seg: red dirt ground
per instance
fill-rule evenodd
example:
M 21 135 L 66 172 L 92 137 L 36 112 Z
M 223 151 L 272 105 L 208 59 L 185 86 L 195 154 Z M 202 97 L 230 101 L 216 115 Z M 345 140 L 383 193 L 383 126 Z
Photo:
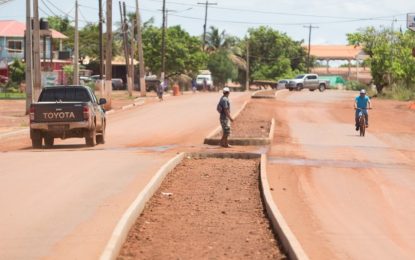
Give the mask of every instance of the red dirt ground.
M 131 230 L 117 259 L 265 259 L 285 259 L 284 255 L 280 252 L 274 235 L 271 230 L 270 224 L 264 214 L 264 209 L 260 196 L 258 178 L 258 173 L 259 160 L 224 159 L 209 158 L 207 159 L 186 159 L 167 176 L 162 185 L 149 202 L 141 216 Z

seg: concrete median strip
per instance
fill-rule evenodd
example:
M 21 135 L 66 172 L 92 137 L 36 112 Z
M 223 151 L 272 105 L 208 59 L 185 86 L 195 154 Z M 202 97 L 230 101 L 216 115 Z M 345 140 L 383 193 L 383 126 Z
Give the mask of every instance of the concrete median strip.
M 276 97 L 276 95 L 275 94 L 269 95 L 265 94 L 269 92 L 275 92 L 272 90 L 260 90 L 255 92 L 251 95 L 251 98 L 256 99 L 275 99 Z
M 116 259 L 125 240 L 131 228 L 144 209 L 146 204 L 157 190 L 165 178 L 175 167 L 181 163 L 184 158 L 195 158 L 199 159 L 208 158 L 223 158 L 246 159 L 256 159 L 261 158 L 260 169 L 260 190 L 262 199 L 266 209 L 267 215 L 274 232 L 278 237 L 282 244 L 283 249 L 291 259 L 296 259 L 307 260 L 309 259 L 296 238 L 285 221 L 282 215 L 275 204 L 272 198 L 266 172 L 266 164 L 267 162 L 265 154 L 251 153 L 213 153 L 181 153 L 179 154 L 162 166 L 127 210 L 122 217 L 115 228 L 110 239 L 100 257 L 101 260 L 111 260 Z
M 230 145 L 251 146 L 253 146 L 268 145 L 272 143 L 275 126 L 275 122 L 274 117 L 271 121 L 270 131 L 267 138 L 258 138 L 254 137 L 246 138 L 234 138 L 230 137 L 228 140 Z M 220 126 L 217 128 L 209 135 L 204 139 L 204 144 L 213 145 L 219 145 L 220 143 L 220 138 L 214 137 L 221 133 L 222 130 Z
M 130 229 L 139 215 L 140 215 L 144 208 L 146 203 L 150 199 L 161 184 L 167 174 L 177 166 L 183 159 L 185 155 L 184 153 L 180 153 L 165 164 L 159 170 L 145 187 L 140 193 L 124 214 L 116 226 L 109 241 L 100 257 L 101 260 L 105 260 L 116 259 L 122 245 L 125 240 Z
M 267 138 L 250 137 L 248 138 L 234 138 L 230 137 L 228 140 L 230 145 L 249 146 L 253 146 L 268 145 L 272 143 L 275 127 L 275 119 L 272 117 L 269 135 Z M 204 140 L 204 144 L 211 145 L 220 145 L 220 138 L 216 137 L 222 132 L 221 126 L 216 127 Z M 248 102 L 248 100 L 239 111 L 235 114 L 234 118 L 237 118 L 246 106 Z M 280 90 L 276 91 L 274 96 L 271 97 L 274 98 L 279 94 L 288 91 L 284 89 L 285 90 Z M 265 90 L 261 90 L 253 93 L 252 97 L 258 93 Z

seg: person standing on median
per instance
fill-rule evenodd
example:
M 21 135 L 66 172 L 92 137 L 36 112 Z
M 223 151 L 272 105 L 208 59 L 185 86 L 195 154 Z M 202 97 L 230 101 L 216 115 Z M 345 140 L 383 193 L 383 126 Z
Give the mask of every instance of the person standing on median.
M 222 138 L 219 144 L 223 147 L 229 148 L 230 146 L 228 142 L 228 138 L 230 134 L 231 127 L 231 123 L 235 120 L 231 117 L 230 112 L 230 103 L 229 99 L 230 89 L 226 86 L 223 90 L 223 96 L 221 97 L 219 102 L 217 106 L 217 109 L 220 114 L 220 121 L 223 133 Z

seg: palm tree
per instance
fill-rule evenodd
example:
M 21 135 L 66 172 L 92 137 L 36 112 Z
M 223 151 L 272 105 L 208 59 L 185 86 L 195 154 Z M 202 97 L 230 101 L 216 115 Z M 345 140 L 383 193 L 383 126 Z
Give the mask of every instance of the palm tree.
M 229 60 L 241 70 L 246 71 L 246 62 L 241 56 L 241 51 L 238 45 L 239 40 L 237 37 L 229 36 L 224 30 L 220 32 L 218 28 L 211 26 L 209 32 L 207 32 L 206 43 L 207 48 L 206 49 L 207 52 L 210 53 L 216 52 L 220 50 L 225 50 L 228 54 Z
M 206 39 L 207 50 L 208 52 L 212 52 L 216 51 L 220 49 L 227 49 L 231 47 L 235 42 L 235 41 L 234 37 L 232 37 L 226 34 L 225 30 L 219 33 L 219 29 L 213 26 L 211 26 L 209 32 L 207 32 Z

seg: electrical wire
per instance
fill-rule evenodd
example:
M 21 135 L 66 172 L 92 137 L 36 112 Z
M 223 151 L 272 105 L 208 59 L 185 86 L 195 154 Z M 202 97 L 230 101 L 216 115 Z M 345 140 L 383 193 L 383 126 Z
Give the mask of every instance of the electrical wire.
M 321 15 L 292 13 L 286 12 L 280 12 L 268 11 L 249 9 L 235 8 L 225 7 L 215 6 L 211 6 L 208 8 L 223 10 L 239 12 L 245 12 L 263 14 L 269 14 L 287 16 L 308 17 L 321 18 L 334 19 L 351 20 L 370 19 L 391 18 L 395 16 L 406 15 L 406 13 L 386 16 L 369 18 L 349 17 L 333 16 L 329 16 Z M 191 6 L 194 7 L 204 8 L 203 6 L 195 4 L 184 3 L 180 2 L 168 1 L 166 3 L 177 5 Z M 149 0 L 147 1 L 156 2 L 161 2 L 161 0 Z
M 55 16 L 60 16 L 58 15 L 54 12 L 54 11 L 50 9 L 48 5 L 46 4 L 44 0 L 41 0 L 41 1 L 46 8 Z M 39 5 L 39 9 L 42 9 L 40 7 Z M 49 16 L 48 13 L 47 15 Z

